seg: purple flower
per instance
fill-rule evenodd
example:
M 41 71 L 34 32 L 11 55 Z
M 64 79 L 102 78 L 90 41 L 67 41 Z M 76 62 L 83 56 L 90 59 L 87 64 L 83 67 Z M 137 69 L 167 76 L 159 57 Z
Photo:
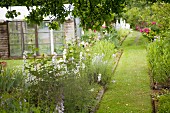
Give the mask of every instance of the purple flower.
M 143 31 L 144 32 L 148 34 L 150 31 L 150 29 L 148 28 L 144 28 Z
M 151 24 L 154 25 L 157 23 L 153 21 Z
M 139 26 L 136 26 L 136 30 L 139 30 Z
M 140 32 L 143 32 L 143 29 L 140 29 Z

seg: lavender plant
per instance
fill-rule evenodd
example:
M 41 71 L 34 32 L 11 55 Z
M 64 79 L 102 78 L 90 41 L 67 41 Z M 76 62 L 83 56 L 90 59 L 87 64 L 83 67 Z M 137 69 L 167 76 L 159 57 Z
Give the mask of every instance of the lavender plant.
M 111 78 L 112 74 L 112 71 L 115 61 L 114 57 L 113 57 L 117 50 L 115 48 L 114 44 L 108 41 L 104 40 L 100 41 L 98 41 L 94 46 L 90 48 L 90 52 L 88 53 L 90 56 L 87 61 L 89 62 L 86 62 L 88 66 L 88 68 L 86 68 L 86 72 L 88 73 L 90 83 L 98 83 L 102 85 L 102 86 L 106 86 L 109 82 Z

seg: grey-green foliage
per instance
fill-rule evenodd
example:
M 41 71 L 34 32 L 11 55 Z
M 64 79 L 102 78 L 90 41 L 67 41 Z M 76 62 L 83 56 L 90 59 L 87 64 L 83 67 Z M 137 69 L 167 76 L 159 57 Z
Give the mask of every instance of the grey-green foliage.
M 113 56 L 117 50 L 115 49 L 115 45 L 113 43 L 106 40 L 102 40 L 97 42 L 96 42 L 94 46 L 92 46 L 90 52 L 91 52 L 91 56 L 90 59 L 88 59 L 90 63 L 89 62 L 89 66 L 87 70 L 87 71 L 90 81 L 90 83 L 97 82 L 97 80 L 100 73 L 101 75 L 101 79 L 100 84 L 104 86 L 106 86 L 109 82 L 111 78 L 112 72 L 113 67 L 115 62 L 114 62 L 115 60 Z
M 108 34 L 103 36 L 105 37 L 102 39 L 109 41 L 114 44 L 117 49 L 118 46 L 119 48 L 121 44 L 125 37 L 129 34 L 130 30 L 121 28 L 117 30 L 115 28 L 111 27 L 110 27 L 108 31 Z
M 104 55 L 104 59 L 108 59 L 107 60 L 111 58 L 111 57 L 117 50 L 116 51 L 114 43 L 110 42 L 106 40 L 103 40 L 96 42 L 94 46 L 92 46 L 91 50 L 93 54 L 92 54 L 94 57 L 95 53 L 98 54 L 102 54 L 103 52 Z
M 96 84 L 90 85 L 86 74 L 84 77 L 80 77 L 78 78 L 73 74 L 68 78 L 63 81 L 64 85 L 63 86 L 64 104 L 65 110 L 66 113 L 87 113 L 91 111 L 93 106 L 95 105 L 96 99 L 95 100 L 96 96 L 98 90 L 96 90 Z M 91 91 L 91 89 L 94 89 L 94 91 Z
M 170 76 L 170 40 L 167 38 L 163 39 L 161 39 L 156 41 L 149 44 L 148 49 L 148 54 L 147 58 L 148 56 L 149 67 L 151 71 L 154 78 L 155 82 L 166 82 L 166 81 Z
M 118 47 L 120 43 L 120 34 L 119 36 L 118 31 L 113 28 L 111 30 L 110 28 L 108 35 L 104 35 L 104 39 L 105 39 L 113 43 L 114 43 L 115 46 Z

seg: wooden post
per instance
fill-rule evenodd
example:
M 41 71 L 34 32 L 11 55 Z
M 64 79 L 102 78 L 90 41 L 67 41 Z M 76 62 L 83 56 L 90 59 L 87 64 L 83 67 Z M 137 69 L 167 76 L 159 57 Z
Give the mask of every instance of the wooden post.
M 8 21 L 6 21 L 7 27 L 7 33 L 8 45 L 8 57 L 10 57 L 10 45 L 9 32 L 9 28 Z
M 38 28 L 36 24 L 35 27 L 35 47 L 39 49 L 39 47 L 38 44 L 39 46 L 38 41 Z M 40 50 L 36 51 L 36 55 L 39 55 L 39 51 Z
M 55 54 L 54 53 L 54 40 L 53 33 L 53 29 L 51 29 L 50 32 L 50 39 L 51 43 L 50 41 L 51 47 L 51 55 Z
M 20 26 L 21 28 L 21 39 L 22 43 L 21 41 L 22 52 L 21 57 L 22 55 L 25 50 L 24 38 L 24 34 L 23 30 L 22 21 Z

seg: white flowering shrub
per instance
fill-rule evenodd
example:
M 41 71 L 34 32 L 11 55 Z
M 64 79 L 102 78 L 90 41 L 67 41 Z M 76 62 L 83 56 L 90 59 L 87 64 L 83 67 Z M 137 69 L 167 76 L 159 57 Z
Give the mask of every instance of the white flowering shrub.
M 26 77 L 27 77 L 26 81 L 27 87 L 28 90 L 25 92 L 24 97 L 29 104 L 33 105 L 41 111 L 46 112 L 52 112 L 57 111 L 62 113 L 62 112 L 66 111 L 70 112 L 71 111 L 85 111 L 89 112 L 91 110 L 91 106 L 94 104 L 95 98 L 95 97 L 90 90 L 91 88 L 92 90 L 92 85 L 90 85 L 88 79 L 87 80 L 87 75 L 84 70 L 87 66 L 84 62 L 86 58 L 85 57 L 85 53 L 82 52 L 83 47 L 73 43 L 72 44 L 68 44 L 64 50 L 63 49 L 63 53 L 62 57 L 57 56 L 56 52 L 52 57 L 43 55 L 41 59 L 37 58 L 34 55 L 35 52 L 29 53 L 25 53 L 23 57 L 24 64 L 23 68 L 23 72 Z M 74 92 L 75 93 L 71 93 L 70 90 Z M 32 59 L 27 59 L 29 57 Z

